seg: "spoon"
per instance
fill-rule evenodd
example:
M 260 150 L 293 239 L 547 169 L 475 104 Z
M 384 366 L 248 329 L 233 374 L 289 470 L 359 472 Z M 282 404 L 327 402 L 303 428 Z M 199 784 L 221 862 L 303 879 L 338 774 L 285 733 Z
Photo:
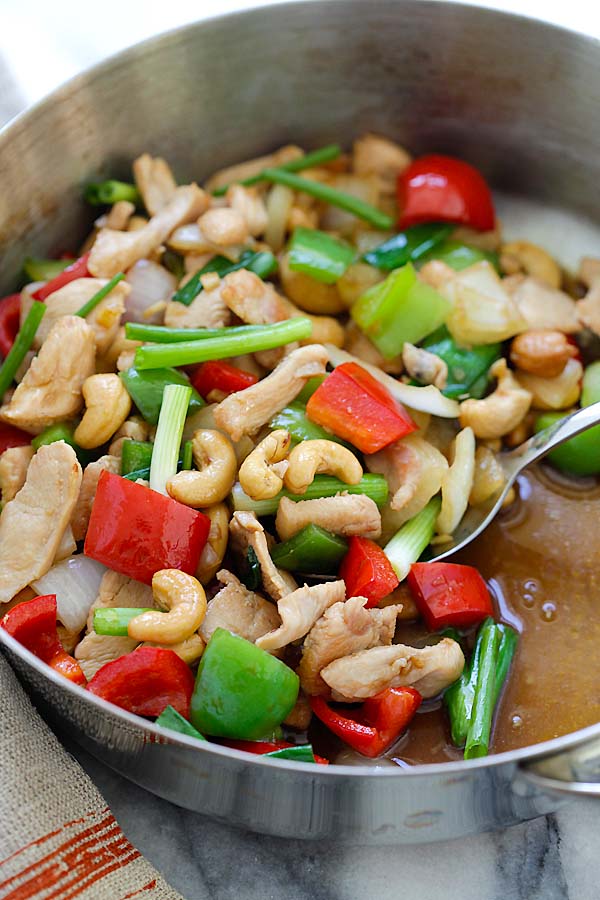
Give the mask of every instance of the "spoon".
M 526 467 L 542 458 L 552 450 L 576 435 L 600 423 L 600 401 L 581 409 L 539 432 L 511 451 L 502 453 L 497 456 L 506 477 L 506 482 L 502 489 L 484 503 L 474 507 L 469 507 L 459 526 L 453 535 L 451 541 L 438 545 L 441 549 L 439 553 L 435 553 L 429 559 L 438 561 L 457 552 L 478 537 L 491 522 L 499 511 L 505 498 L 518 476 Z

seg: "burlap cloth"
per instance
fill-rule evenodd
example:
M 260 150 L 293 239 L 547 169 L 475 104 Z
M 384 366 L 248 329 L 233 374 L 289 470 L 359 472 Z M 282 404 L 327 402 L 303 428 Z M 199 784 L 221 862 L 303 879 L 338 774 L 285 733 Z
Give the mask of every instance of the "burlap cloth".
M 182 900 L 181 895 L 171 888 L 124 835 L 103 798 L 79 765 L 62 747 L 57 739 L 35 710 L 4 657 L 0 655 L 0 900 L 132 900 Z

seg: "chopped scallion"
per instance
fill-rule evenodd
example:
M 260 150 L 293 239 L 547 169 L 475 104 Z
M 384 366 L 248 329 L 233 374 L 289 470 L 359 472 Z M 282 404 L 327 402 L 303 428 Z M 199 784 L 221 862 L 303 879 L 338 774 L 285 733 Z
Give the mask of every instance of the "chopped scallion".
M 95 206 L 106 205 L 112 205 L 119 201 L 128 201 L 138 206 L 141 202 L 141 198 L 139 192 L 134 184 L 127 183 L 116 180 L 107 180 L 102 182 L 88 184 L 84 192 L 84 198 L 90 204 Z
M 101 288 L 74 314 L 78 316 L 84 318 L 110 293 L 119 282 L 125 278 L 125 274 L 121 272 L 115 275 L 108 283 Z
M 264 325 L 244 325 L 219 328 L 173 328 L 164 326 L 132 322 L 128 322 L 125 326 L 125 334 L 127 339 L 156 343 L 178 343 L 237 335 L 248 337 L 254 334 L 261 334 L 264 330 Z
M 282 164 L 277 167 L 280 170 L 291 172 L 297 172 L 309 168 L 318 166 L 336 159 L 341 153 L 341 147 L 337 144 L 332 144 L 324 147 Z M 264 180 L 264 172 L 261 172 L 256 175 L 244 179 L 238 183 L 244 186 L 251 186 Z M 226 185 L 213 191 L 213 196 L 223 196 L 227 191 L 230 185 Z
M 338 493 L 363 494 L 371 498 L 380 507 L 387 501 L 388 493 L 387 481 L 382 475 L 366 473 L 358 484 L 348 485 L 333 476 L 323 475 L 316 475 L 313 481 L 302 495 L 294 494 L 285 489 L 272 498 L 264 500 L 254 500 L 245 493 L 238 482 L 233 486 L 231 497 L 234 510 L 252 511 L 258 516 L 274 515 L 277 511 L 280 499 L 284 496 L 294 501 L 300 501 L 334 496 Z
M 46 311 L 46 305 L 39 301 L 33 301 L 32 305 L 22 326 L 8 354 L 0 367 L 0 400 L 12 383 L 15 375 L 31 346 L 40 323 Z
M 193 465 L 193 445 L 191 440 L 189 440 L 184 443 L 182 465 L 182 470 L 191 470 Z
M 193 301 L 203 290 L 201 279 L 203 275 L 215 272 L 222 278 L 231 273 L 243 268 L 251 271 L 263 279 L 274 272 L 277 267 L 277 261 L 274 255 L 268 251 L 262 251 L 256 252 L 248 250 L 243 252 L 236 263 L 222 256 L 215 256 L 201 269 L 193 275 L 185 285 L 173 294 L 172 300 L 189 306 Z
M 388 271 L 404 266 L 407 262 L 414 262 L 441 243 L 450 233 L 454 226 L 442 223 L 426 223 L 413 226 L 393 236 L 363 255 L 363 260 L 373 266 L 383 270 Z
M 400 581 L 406 578 L 412 564 L 417 561 L 432 539 L 435 529 L 435 523 L 441 507 L 441 498 L 436 496 L 416 515 L 402 526 L 399 530 L 383 549 Z
M 176 474 L 178 465 L 179 451 L 187 412 L 192 393 L 191 387 L 180 385 L 169 384 L 164 389 L 163 401 L 160 411 L 150 467 L 150 488 L 167 496 L 166 485 L 167 481 Z
M 152 611 L 152 608 L 111 608 L 99 608 L 94 611 L 93 622 L 93 627 L 95 632 L 100 635 L 119 636 L 127 636 L 129 622 L 134 618 L 146 612 Z

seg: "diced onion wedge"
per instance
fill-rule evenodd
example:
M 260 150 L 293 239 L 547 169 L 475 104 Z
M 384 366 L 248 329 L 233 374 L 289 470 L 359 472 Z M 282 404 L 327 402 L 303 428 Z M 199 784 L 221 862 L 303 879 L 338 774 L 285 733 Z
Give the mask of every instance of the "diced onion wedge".
M 500 279 L 491 264 L 485 260 L 462 270 L 439 287 L 439 291 L 444 297 L 452 302 L 453 307 L 446 321 L 447 328 L 457 342 L 464 345 L 475 344 L 489 344 L 508 339 L 525 330 L 527 325 L 513 299 L 504 288 Z
M 82 554 L 78 554 L 67 558 L 56 564 L 44 575 L 32 582 L 31 586 L 41 595 L 56 594 L 57 602 L 57 618 L 69 631 L 80 631 L 85 626 L 90 607 L 97 597 L 103 576 L 108 570 L 104 565 Z

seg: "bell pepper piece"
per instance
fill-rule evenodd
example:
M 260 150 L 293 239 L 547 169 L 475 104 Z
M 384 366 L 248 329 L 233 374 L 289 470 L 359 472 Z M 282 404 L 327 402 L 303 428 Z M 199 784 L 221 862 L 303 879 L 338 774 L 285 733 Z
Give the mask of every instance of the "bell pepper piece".
M 173 368 L 160 368 L 142 371 L 132 367 L 119 374 L 132 400 L 145 420 L 152 425 L 157 425 L 163 400 L 164 388 L 170 384 L 189 386 L 189 380 L 184 374 Z M 196 390 L 192 388 L 192 395 L 188 409 L 188 416 L 205 405 L 204 401 Z
M 351 317 L 387 360 L 401 353 L 405 342 L 416 344 L 443 324 L 451 310 L 451 303 L 434 289 L 418 279 L 413 264 L 409 263 L 403 267 L 392 271 L 384 281 L 369 288 L 352 306 Z
M 84 547 L 84 553 L 120 573 L 149 585 L 156 570 L 174 567 L 192 575 L 196 570 L 199 558 L 208 536 L 210 521 L 207 516 L 172 499 L 112 473 L 103 470 L 100 476 Z
M 332 440 L 345 446 L 349 446 L 347 442 L 343 441 L 335 435 L 311 421 L 307 417 L 305 404 L 297 400 L 292 402 L 273 417 L 270 423 L 271 429 L 284 429 L 290 432 L 293 442 L 297 443 L 306 440 L 313 440 L 317 439 Z M 306 403 L 324 380 L 324 377 L 306 399 Z
M 0 625 L 27 649 L 63 676 L 80 685 L 86 685 L 86 679 L 77 661 L 64 651 L 58 635 L 56 622 L 57 612 L 56 594 L 37 597 L 17 605 L 7 612 L 0 621 Z
M 350 714 L 344 714 L 334 709 L 320 696 L 311 696 L 310 701 L 311 707 L 316 716 L 335 734 L 351 747 L 363 755 L 372 758 L 379 756 L 396 741 L 409 724 L 422 701 L 421 695 L 412 687 L 394 687 L 385 689 L 363 703 L 360 708 L 351 708 Z
M 152 459 L 153 445 L 151 442 L 128 439 L 123 442 L 121 460 L 121 474 L 125 475 L 142 469 L 149 468 Z
M 346 585 L 346 593 L 348 597 L 359 596 L 367 598 L 366 608 L 374 607 L 385 597 L 389 595 L 398 585 L 399 581 L 390 562 L 381 547 L 367 538 L 353 536 L 349 538 L 348 551 L 342 562 L 339 572 L 339 577 L 343 579 Z
M 190 379 L 193 386 L 206 401 L 213 390 L 227 395 L 240 391 L 257 383 L 258 379 L 256 375 L 238 368 L 223 361 L 207 361 L 198 367 Z
M 130 712 L 143 716 L 159 716 L 166 706 L 171 706 L 184 718 L 189 719 L 190 700 L 194 685 L 194 677 L 188 666 L 173 650 L 155 647 L 141 647 L 102 666 L 89 682 L 87 687 L 90 692 Z
M 418 428 L 403 407 L 365 370 L 355 363 L 344 363 L 330 373 L 308 402 L 306 409 L 308 418 L 350 442 L 364 453 L 374 453 Z
M 0 423 L 0 455 L 7 449 L 14 447 L 26 446 L 32 442 L 31 435 L 26 433 L 15 427 L 4 423 Z
M 167 729 L 195 738 L 206 743 L 206 738 L 202 735 L 175 709 L 171 706 L 167 706 L 157 718 L 155 724 Z
M 21 301 L 19 292 L 0 299 L 0 353 L 4 359 L 6 358 L 15 340 L 20 328 L 20 317 Z
M 412 227 L 395 235 L 363 255 L 362 259 L 369 264 L 382 270 L 389 271 L 403 266 L 410 262 L 415 262 L 433 252 L 448 236 L 452 230 L 452 225 L 437 223 L 426 223 Z
M 346 555 L 349 545 L 345 539 L 326 530 L 314 524 L 309 524 L 290 539 L 273 547 L 271 551 L 271 556 L 276 566 L 283 569 L 308 574 L 331 574 L 335 573 L 342 559 Z
M 481 231 L 493 230 L 495 223 L 495 214 L 491 192 L 481 173 L 466 161 L 438 154 L 429 154 L 413 161 L 398 177 L 397 188 L 398 205 L 401 213 L 398 225 L 401 229 L 425 222 L 440 221 L 466 225 Z
M 487 373 L 493 362 L 502 355 L 502 343 L 497 343 L 473 346 L 469 348 L 462 347 L 456 343 L 444 325 L 423 341 L 423 347 L 438 356 L 445 361 L 448 367 L 448 374 L 447 385 L 442 391 L 444 395 L 453 398 L 463 398 L 467 395 L 479 399 L 484 393 L 488 383 Z
M 242 638 L 218 627 L 213 634 L 201 658 L 191 704 L 191 722 L 203 734 L 246 740 L 258 740 L 282 722 L 295 704 L 299 688 L 299 679 L 295 672 L 275 657 Z
M 456 271 L 461 271 L 478 262 L 487 261 L 497 270 L 499 269 L 499 261 L 498 254 L 465 244 L 455 240 L 445 240 L 420 257 L 419 263 L 423 264 L 431 260 L 440 260 Z
M 443 562 L 413 563 L 408 576 L 408 582 L 414 596 L 416 604 L 429 630 L 436 631 L 448 626 L 467 628 L 482 621 L 494 613 L 490 594 L 484 579 L 474 567 Z
M 297 227 L 293 232 L 289 245 L 288 263 L 291 270 L 303 273 L 317 281 L 328 284 L 333 284 L 342 276 L 355 257 L 355 252 L 352 247 L 338 240 L 325 232 L 310 228 Z
M 90 276 L 87 266 L 90 254 L 88 252 L 74 262 L 32 294 L 34 300 L 44 301 L 48 296 L 74 280 Z

